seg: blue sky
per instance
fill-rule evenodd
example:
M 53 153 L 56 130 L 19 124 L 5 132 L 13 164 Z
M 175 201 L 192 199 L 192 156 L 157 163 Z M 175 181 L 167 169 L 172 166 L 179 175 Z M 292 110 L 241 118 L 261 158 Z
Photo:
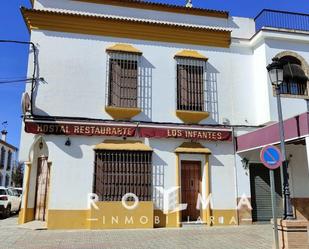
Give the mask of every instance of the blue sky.
M 1 81 L 14 78 L 26 78 L 28 46 L 24 45 L 6 44 L 0 43 L 0 129 L 3 121 L 8 121 L 8 141 L 14 145 L 19 146 L 21 122 L 21 110 L 20 99 L 25 86 L 24 83 L 5 84 L 1 84 Z M 248 17 L 255 17 L 262 9 L 266 8 L 306 13 L 309 13 L 309 0 L 258 0 L 254 1 L 246 0 L 193 0 L 193 6 L 222 10 L 228 10 L 232 15 Z M 25 41 L 29 40 L 29 35 L 19 10 L 20 6 L 30 7 L 30 0 L 1 0 L 0 15 L 0 39 L 5 39 Z M 159 2 L 183 5 L 186 0 L 151 0 L 154 2 Z

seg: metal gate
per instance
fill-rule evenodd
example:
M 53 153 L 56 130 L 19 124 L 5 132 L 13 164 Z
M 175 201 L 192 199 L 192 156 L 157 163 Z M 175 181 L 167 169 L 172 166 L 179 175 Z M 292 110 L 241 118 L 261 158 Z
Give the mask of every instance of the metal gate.
M 140 201 L 152 201 L 152 152 L 136 151 L 103 151 L 99 150 L 95 152 L 95 164 L 94 187 L 94 191 L 99 197 L 100 201 L 121 201 L 123 196 L 128 193 L 133 193 L 138 197 Z
M 260 164 L 250 164 L 250 177 L 251 195 L 252 209 L 253 207 L 252 214 L 252 220 L 256 222 L 261 221 L 267 221 L 269 222 L 272 218 L 271 190 L 270 185 L 270 181 L 269 170 L 264 165 Z M 277 216 L 280 217 L 282 216 L 282 191 L 280 173 L 280 167 L 274 171 L 275 179 L 276 198 L 277 210 Z

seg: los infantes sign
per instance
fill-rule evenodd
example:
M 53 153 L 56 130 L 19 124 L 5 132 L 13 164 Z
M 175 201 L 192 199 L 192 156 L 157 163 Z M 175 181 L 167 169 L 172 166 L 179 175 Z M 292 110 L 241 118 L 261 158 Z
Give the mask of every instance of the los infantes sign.
M 97 124 L 84 124 L 62 123 L 51 123 L 29 122 L 25 121 L 25 131 L 29 133 L 38 134 L 63 135 L 71 135 L 94 136 L 104 136 L 127 137 L 132 137 L 139 136 L 137 137 L 158 138 L 182 138 L 196 140 L 223 141 L 232 141 L 232 135 L 231 131 L 227 130 L 196 129 L 183 128 L 176 128 L 148 127 L 144 126 L 140 127 L 134 126 L 117 125 Z
M 188 129 L 182 129 L 172 128 L 174 129 L 168 128 L 154 128 L 142 127 L 139 132 L 139 133 L 141 137 L 154 138 L 182 138 L 196 140 L 222 141 L 231 141 L 232 139 L 232 135 L 230 131 L 222 130 L 210 130 Z

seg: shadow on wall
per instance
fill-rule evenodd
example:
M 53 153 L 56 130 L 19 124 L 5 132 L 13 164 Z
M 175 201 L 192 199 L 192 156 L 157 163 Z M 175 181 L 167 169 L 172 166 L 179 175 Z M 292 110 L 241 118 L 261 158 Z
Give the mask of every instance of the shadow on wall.
M 218 75 L 219 73 L 215 67 L 208 63 L 207 62 L 206 82 L 205 97 L 205 101 L 206 111 L 210 112 L 210 117 L 206 120 L 208 124 L 209 123 L 219 123 L 218 101 L 218 91 L 217 87 Z
M 164 175 L 165 167 L 167 167 L 167 163 L 163 160 L 155 153 L 153 153 L 153 200 L 155 209 L 163 209 L 163 194 L 157 189 L 160 188 L 164 188 Z
M 135 119 L 149 121 L 153 120 L 152 119 L 152 92 L 153 74 L 153 70 L 155 67 L 143 56 L 142 55 L 141 61 L 141 65 L 139 75 L 140 73 L 140 80 L 138 89 L 139 93 L 138 95 L 139 97 L 139 105 L 142 110 L 142 113 L 138 115 Z

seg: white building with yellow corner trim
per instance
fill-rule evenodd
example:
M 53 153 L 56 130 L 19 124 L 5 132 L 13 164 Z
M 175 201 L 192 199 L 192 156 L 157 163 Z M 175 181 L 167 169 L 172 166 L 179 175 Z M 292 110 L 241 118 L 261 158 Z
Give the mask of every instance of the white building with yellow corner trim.
M 24 128 L 22 133 L 20 159 L 25 161 L 24 195 L 19 220 L 20 224 L 36 220 L 46 221 L 48 229 L 95 229 L 128 228 L 181 227 L 183 223 L 196 222 L 207 225 L 234 225 L 252 221 L 252 214 L 245 208 L 237 209 L 238 201 L 244 194 L 250 198 L 252 186 L 246 169 L 241 162 L 244 155 L 235 153 L 237 149 L 234 137 L 248 132 L 276 119 L 272 91 L 267 80 L 265 67 L 276 52 L 291 50 L 293 42 L 304 43 L 296 53 L 307 61 L 309 56 L 303 49 L 307 37 L 303 34 L 281 31 L 279 38 L 277 29 L 257 30 L 253 19 L 230 16 L 228 12 L 138 1 L 102 0 L 34 0 L 32 9 L 21 9 L 34 45 L 29 54 L 29 76 L 35 69 L 36 80 L 25 89 L 30 98 L 29 108 L 25 109 Z M 306 111 L 304 91 L 291 101 L 284 103 L 287 118 Z M 172 190 L 170 201 L 175 204 L 187 203 L 187 209 L 175 212 L 175 205 L 165 209 L 167 205 L 161 189 Z M 123 205 L 122 200 L 126 193 L 133 193 L 140 200 L 134 209 L 130 208 L 135 199 L 131 196 L 127 198 L 129 207 Z M 211 205 L 197 205 L 198 198 L 205 202 L 209 196 Z M 300 184 L 307 185 L 304 178 Z

